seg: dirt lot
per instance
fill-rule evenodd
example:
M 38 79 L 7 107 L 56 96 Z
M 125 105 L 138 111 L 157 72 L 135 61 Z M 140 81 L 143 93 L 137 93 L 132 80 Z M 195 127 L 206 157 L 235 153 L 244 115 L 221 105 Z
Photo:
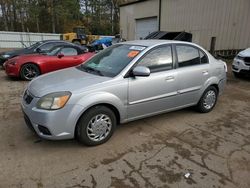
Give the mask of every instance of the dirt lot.
M 145 119 L 119 126 L 111 140 L 105 144 L 97 147 L 83 147 L 73 140 L 65 141 L 49 141 L 41 140 L 27 128 L 23 119 L 19 103 L 21 94 L 27 82 L 7 79 L 2 69 L 0 73 L 1 96 L 0 101 L 0 187 L 110 187 L 218 187 L 240 187 L 245 188 L 250 187 L 250 85 L 250 79 L 241 80 L 233 78 L 230 73 L 228 77 L 228 83 L 224 95 L 220 97 L 216 107 L 210 114 L 200 114 L 190 109 L 186 109 Z M 184 173 L 191 173 L 190 178 L 185 178 Z

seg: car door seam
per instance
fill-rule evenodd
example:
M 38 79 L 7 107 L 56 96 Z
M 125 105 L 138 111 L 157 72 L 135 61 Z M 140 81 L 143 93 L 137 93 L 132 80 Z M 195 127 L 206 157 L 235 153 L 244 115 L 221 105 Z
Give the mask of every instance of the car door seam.
M 165 94 L 152 97 L 146 98 L 147 99 L 136 100 L 138 101 L 129 102 L 129 105 L 132 105 L 142 103 L 156 100 L 169 97 L 175 96 L 179 93 L 177 92 L 173 92 Z

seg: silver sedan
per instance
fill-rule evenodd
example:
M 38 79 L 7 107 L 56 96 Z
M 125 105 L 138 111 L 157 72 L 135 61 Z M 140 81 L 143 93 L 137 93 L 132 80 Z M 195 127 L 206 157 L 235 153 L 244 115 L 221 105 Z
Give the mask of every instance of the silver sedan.
M 227 67 L 224 62 L 217 60 L 204 49 L 196 44 L 184 42 L 159 40 L 142 40 L 138 41 L 131 41 L 117 44 L 102 51 L 80 66 L 66 69 L 44 75 L 32 80 L 23 94 L 22 107 L 26 124 L 42 138 L 54 140 L 75 138 L 83 144 L 92 146 L 106 142 L 112 136 L 117 124 L 123 123 L 150 116 L 192 106 L 196 106 L 197 110 L 203 113 L 210 112 L 214 107 L 218 97 L 223 91 L 226 81 L 226 75 Z

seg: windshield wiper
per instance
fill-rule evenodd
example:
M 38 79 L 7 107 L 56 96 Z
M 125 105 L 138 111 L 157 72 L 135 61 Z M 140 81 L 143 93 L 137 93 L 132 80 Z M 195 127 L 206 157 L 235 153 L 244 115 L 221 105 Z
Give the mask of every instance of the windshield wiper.
M 81 68 L 85 71 L 89 73 L 89 72 L 93 72 L 96 73 L 101 76 L 105 76 L 100 72 L 102 71 L 95 69 L 91 67 L 81 66 Z

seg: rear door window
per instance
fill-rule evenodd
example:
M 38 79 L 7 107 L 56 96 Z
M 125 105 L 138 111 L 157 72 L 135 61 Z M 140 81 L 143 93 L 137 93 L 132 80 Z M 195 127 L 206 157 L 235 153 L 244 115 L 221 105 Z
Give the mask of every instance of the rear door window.
M 209 62 L 208 59 L 207 55 L 203 52 L 204 51 L 199 50 L 201 62 L 201 64 L 205 64 Z
M 176 48 L 178 63 L 178 67 L 184 67 L 188 66 L 199 65 L 200 63 L 200 58 L 199 51 L 198 49 L 191 46 L 185 45 L 177 45 Z

